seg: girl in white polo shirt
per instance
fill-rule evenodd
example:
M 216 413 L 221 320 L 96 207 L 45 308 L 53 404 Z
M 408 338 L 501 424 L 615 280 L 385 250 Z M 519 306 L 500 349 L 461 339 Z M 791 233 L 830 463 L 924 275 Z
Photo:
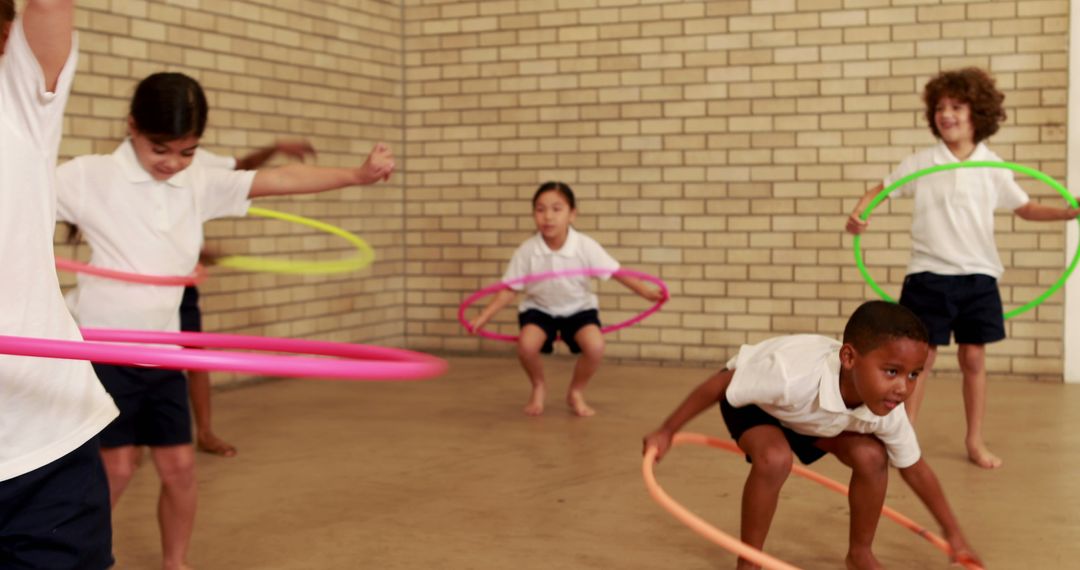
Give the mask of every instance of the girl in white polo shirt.
M 531 382 L 532 392 L 524 411 L 529 415 L 541 415 L 544 409 L 546 386 L 541 353 L 551 353 L 557 337 L 562 339 L 574 354 L 580 353 L 567 394 L 567 403 L 576 415 L 586 417 L 596 412 L 586 404 L 583 391 L 603 359 L 604 341 L 600 328 L 597 297 L 589 288 L 589 276 L 559 278 L 531 283 L 500 291 L 491 302 L 470 324 L 470 330 L 475 332 L 484 326 L 495 313 L 513 300 L 517 291 L 525 291 L 526 297 L 519 307 L 518 357 Z M 570 187 L 560 182 L 547 182 L 539 187 L 533 198 L 533 214 L 538 232 L 515 251 L 503 279 L 507 281 L 536 273 L 580 268 L 619 269 L 619 264 L 593 239 L 574 230 L 571 226 L 577 215 L 575 197 Z M 614 278 L 642 297 L 654 302 L 662 299 L 662 293 L 638 279 L 621 275 Z
M 215 218 L 244 215 L 253 197 L 323 191 L 388 179 L 395 165 L 389 149 L 378 143 L 360 168 L 323 168 L 299 163 L 257 171 L 237 171 L 204 167 L 193 159 L 206 125 L 208 103 L 197 81 L 180 73 L 158 73 L 145 78 L 136 88 L 128 119 L 129 136 L 112 155 L 81 156 L 59 167 L 58 217 L 78 226 L 92 249 L 90 263 L 96 266 L 144 274 L 173 275 L 191 273 L 197 262 L 203 238 L 203 223 Z M 99 377 L 122 411 L 119 418 L 102 432 L 102 452 L 114 507 L 131 478 L 138 462 L 139 446 L 148 445 L 162 481 L 160 520 L 165 568 L 184 568 L 192 531 L 196 501 L 193 446 L 185 380 L 182 372 L 164 369 L 95 365 Z M 143 285 L 80 275 L 70 303 L 82 326 L 169 331 L 179 331 L 179 311 L 183 288 Z
M 994 240 L 994 209 L 1009 209 L 1022 219 L 1034 221 L 1068 220 L 1077 217 L 1080 209 L 1054 208 L 1031 202 L 1008 169 L 956 169 L 922 177 L 893 192 L 890 196 L 913 196 L 912 252 L 899 303 L 913 310 L 929 329 L 931 350 L 926 368 L 928 375 L 936 357 L 937 346 L 949 344 L 951 332 L 958 343 L 958 359 L 962 373 L 967 426 L 966 445 L 970 461 L 984 468 L 996 468 L 1003 462 L 986 448 L 981 430 L 986 400 L 985 344 L 1005 338 L 1003 311 L 997 281 L 1004 271 Z M 845 226 L 850 233 L 861 234 L 869 224 L 858 218 L 870 201 L 886 186 L 907 175 L 935 165 L 968 161 L 1002 161 L 982 142 L 995 133 L 1004 119 L 1003 96 L 987 73 L 977 67 L 943 72 L 927 83 L 924 93 L 925 116 L 939 144 L 908 157 L 883 183 L 871 188 L 858 202 Z M 914 423 L 924 392 L 925 384 L 919 381 L 908 405 L 908 415 Z

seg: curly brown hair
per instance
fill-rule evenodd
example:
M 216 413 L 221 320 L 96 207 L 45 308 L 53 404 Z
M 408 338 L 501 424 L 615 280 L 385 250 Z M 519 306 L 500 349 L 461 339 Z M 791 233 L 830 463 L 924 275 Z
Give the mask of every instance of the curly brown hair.
M 0 0 L 0 23 L 5 23 L 12 22 L 15 18 L 16 12 L 14 0 Z
M 935 137 L 940 139 L 941 135 L 936 125 L 935 116 L 937 105 L 942 98 L 947 97 L 966 103 L 970 106 L 975 143 L 979 143 L 997 132 L 1001 122 L 1007 118 L 1003 105 L 1005 95 L 997 89 L 994 79 L 984 70 L 974 67 L 969 67 L 958 70 L 941 72 L 926 84 L 923 96 L 926 105 L 925 116 Z

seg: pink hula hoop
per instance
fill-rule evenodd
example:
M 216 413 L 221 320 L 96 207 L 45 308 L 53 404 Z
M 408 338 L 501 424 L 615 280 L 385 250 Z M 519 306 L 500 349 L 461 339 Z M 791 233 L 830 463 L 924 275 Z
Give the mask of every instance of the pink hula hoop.
M 494 284 L 480 290 L 466 298 L 459 307 L 457 316 L 460 323 L 471 333 L 468 320 L 464 317 L 466 310 L 479 299 L 515 285 L 528 283 L 561 277 L 574 276 L 609 276 L 623 275 L 638 278 L 656 284 L 663 294 L 663 298 L 651 307 L 634 317 L 619 323 L 603 327 L 600 332 L 607 334 L 633 325 L 643 320 L 660 309 L 663 304 L 669 299 L 669 291 L 665 283 L 659 278 L 636 270 L 623 269 L 580 268 L 537 273 Z M 517 342 L 518 336 L 492 332 L 481 329 L 475 334 L 490 339 L 511 342 Z
M 173 332 L 82 328 L 85 341 L 77 341 L 9 336 L 0 336 L 0 353 L 25 356 L 87 360 L 100 363 L 135 366 L 155 366 L 173 369 L 217 370 L 280 376 L 360 380 L 387 380 L 400 381 L 424 379 L 440 375 L 448 368 L 444 360 L 428 355 L 407 350 L 367 345 L 312 340 L 190 332 Z M 197 350 L 109 344 L 117 342 L 180 345 L 186 347 L 258 350 L 335 357 L 331 358 L 253 354 L 240 352 Z
M 116 270 L 99 267 L 63 258 L 55 258 L 55 264 L 58 269 L 70 272 L 87 274 L 105 278 L 135 283 L 163 286 L 191 286 L 202 282 L 206 276 L 205 270 L 201 264 L 197 265 L 193 273 L 185 276 L 165 276 L 147 275 Z
M 646 486 L 653 499 L 662 507 L 695 532 L 737 555 L 768 570 L 798 570 L 797 567 L 763 552 L 719 530 L 672 499 L 660 486 L 656 480 L 653 470 L 657 449 L 651 446 L 645 453 L 642 469 Z M 883 506 L 882 514 L 929 541 L 940 550 L 951 556 L 951 549 L 946 541 L 888 506 Z M 739 454 L 744 452 L 732 441 L 719 439 L 695 433 L 677 433 L 673 438 L 672 447 L 688 444 L 717 448 Z M 845 486 L 795 463 L 792 468 L 792 472 L 804 478 L 815 482 L 846 496 L 849 489 Z M 969 570 L 983 570 L 980 566 L 972 560 L 965 558 L 956 562 Z

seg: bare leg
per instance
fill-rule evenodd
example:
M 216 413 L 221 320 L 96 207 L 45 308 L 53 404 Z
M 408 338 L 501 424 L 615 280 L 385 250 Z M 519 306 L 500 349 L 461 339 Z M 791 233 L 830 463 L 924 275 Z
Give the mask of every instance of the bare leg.
M 115 507 L 134 474 L 139 462 L 140 449 L 132 445 L 119 447 L 101 448 L 101 455 L 109 486 L 111 507 Z
M 235 447 L 217 437 L 213 432 L 211 422 L 211 386 L 209 373 L 201 370 L 188 370 L 187 374 L 189 391 L 196 428 L 196 443 L 198 450 L 225 457 L 234 457 L 238 452 Z
M 542 358 L 540 350 L 546 339 L 546 333 L 539 327 L 532 324 L 526 324 L 520 331 L 518 343 L 518 357 L 529 378 L 532 388 L 530 398 L 523 411 L 528 415 L 533 416 L 541 415 L 544 410 L 544 404 L 546 393 L 546 383 L 544 375 Z
M 936 360 L 937 350 L 937 346 L 931 345 L 923 372 L 917 380 L 912 393 L 907 399 L 904 404 L 910 422 L 914 425 L 925 394 L 927 381 L 928 381 L 934 364 Z
M 839 436 L 819 440 L 818 447 L 835 455 L 846 465 L 852 468 L 848 497 L 851 514 L 849 533 L 849 549 L 846 559 L 846 565 L 850 570 L 879 569 L 883 567 L 872 554 L 872 546 L 885 498 L 888 482 L 888 459 L 883 443 L 871 435 L 843 432 Z
M 151 453 L 162 483 L 159 500 L 158 514 L 161 533 L 163 556 L 163 570 L 179 570 L 188 568 L 186 557 L 193 531 L 197 500 L 197 493 L 195 473 L 194 448 L 189 444 L 151 448 Z
M 970 461 L 981 467 L 989 469 L 1000 467 L 1003 461 L 988 450 L 983 439 L 982 428 L 986 405 L 986 389 L 987 377 L 985 363 L 985 344 L 959 344 L 958 358 L 963 377 L 963 394 L 967 424 L 966 446 Z
M 791 449 L 780 428 L 770 425 L 760 425 L 747 430 L 738 440 L 738 446 L 751 457 L 752 466 L 744 486 L 741 511 L 741 537 L 742 541 L 760 550 L 763 546 L 777 507 L 780 491 L 791 470 L 793 458 Z M 744 570 L 758 567 L 740 557 L 737 568 Z
M 581 355 L 576 362 L 572 378 L 567 395 L 567 403 L 575 414 L 582 417 L 587 417 L 595 415 L 595 410 L 588 406 L 583 395 L 584 389 L 599 367 L 602 361 L 605 344 L 602 333 L 597 325 L 587 325 L 579 330 L 575 335 L 575 340 L 581 348 Z

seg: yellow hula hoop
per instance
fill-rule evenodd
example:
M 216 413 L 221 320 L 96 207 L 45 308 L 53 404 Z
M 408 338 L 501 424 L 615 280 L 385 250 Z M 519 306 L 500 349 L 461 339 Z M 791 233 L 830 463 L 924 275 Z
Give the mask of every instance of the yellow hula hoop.
M 358 236 L 339 227 L 323 222 L 297 215 L 258 207 L 250 207 L 247 213 L 254 216 L 276 219 L 308 226 L 343 238 L 357 248 L 357 254 L 344 259 L 328 260 L 291 260 L 278 258 L 237 255 L 222 257 L 216 261 L 216 265 L 248 271 L 291 274 L 327 274 L 346 273 L 361 270 L 371 264 L 375 258 L 374 252 L 368 243 Z

